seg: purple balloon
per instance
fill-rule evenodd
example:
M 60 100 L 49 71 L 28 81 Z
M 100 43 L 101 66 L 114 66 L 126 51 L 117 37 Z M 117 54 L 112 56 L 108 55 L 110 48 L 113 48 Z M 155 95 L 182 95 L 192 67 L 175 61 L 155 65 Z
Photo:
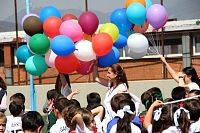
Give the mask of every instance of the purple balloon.
M 166 10 L 165 7 L 159 4 L 154 4 L 148 8 L 146 16 L 147 20 L 152 27 L 156 29 L 158 29 L 164 26 L 167 21 L 168 15 Z
M 90 11 L 86 12 L 85 12 L 81 14 L 78 20 L 78 22 L 82 28 L 83 32 L 85 32 L 87 34 L 92 35 L 97 29 L 99 24 L 99 20 L 95 13 L 94 13 Z
M 24 20 L 30 16 L 35 16 L 39 18 L 40 17 L 36 14 L 31 13 L 26 15 L 22 18 L 21 23 L 22 28 L 23 26 Z

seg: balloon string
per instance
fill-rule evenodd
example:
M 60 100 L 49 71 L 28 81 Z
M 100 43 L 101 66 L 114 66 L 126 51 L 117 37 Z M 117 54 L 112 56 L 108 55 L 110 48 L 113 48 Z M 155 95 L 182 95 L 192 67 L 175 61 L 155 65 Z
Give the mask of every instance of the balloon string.
M 167 102 L 163 103 L 164 105 L 176 103 L 189 100 L 199 97 L 200 97 L 200 95 L 195 95 L 197 96 L 194 96 L 182 99 L 169 102 Z

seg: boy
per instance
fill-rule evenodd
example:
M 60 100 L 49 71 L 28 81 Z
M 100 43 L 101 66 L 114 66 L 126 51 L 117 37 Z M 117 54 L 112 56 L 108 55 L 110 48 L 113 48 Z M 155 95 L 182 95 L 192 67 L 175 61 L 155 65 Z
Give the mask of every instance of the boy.
M 1 112 L 0 113 L 0 133 L 4 133 L 5 132 L 7 120 L 5 114 Z

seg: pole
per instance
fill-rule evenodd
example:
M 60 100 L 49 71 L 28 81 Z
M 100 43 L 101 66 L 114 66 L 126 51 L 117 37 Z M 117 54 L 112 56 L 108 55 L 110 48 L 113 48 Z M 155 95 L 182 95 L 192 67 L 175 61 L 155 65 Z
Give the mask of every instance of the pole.
M 18 40 L 18 23 L 17 10 L 17 2 L 18 1 L 14 0 L 15 12 L 15 23 L 16 37 L 16 47 L 18 48 L 19 47 Z M 19 60 L 17 60 L 17 66 L 18 80 L 18 85 L 20 85 L 20 73 Z
M 88 11 L 88 2 L 89 1 L 85 0 L 85 11 Z
M 36 111 L 36 93 L 34 85 L 34 80 L 32 75 L 30 73 L 30 90 L 31 104 L 31 109 L 32 111 Z M 30 1 L 28 0 L 26 0 L 26 14 L 29 14 L 30 12 Z

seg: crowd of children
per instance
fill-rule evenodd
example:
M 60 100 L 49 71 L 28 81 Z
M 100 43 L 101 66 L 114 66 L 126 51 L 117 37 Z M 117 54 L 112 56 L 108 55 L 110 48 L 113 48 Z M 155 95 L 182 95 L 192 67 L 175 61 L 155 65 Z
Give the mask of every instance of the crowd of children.
M 183 73 L 179 72 L 176 76 L 175 73 L 166 62 L 164 58 L 160 58 L 166 64 L 168 69 L 179 84 L 177 87 L 173 88 L 170 98 L 164 98 L 160 88 L 156 87 L 150 88 L 141 95 L 141 99 L 130 92 L 128 83 L 125 72 L 119 64 L 115 64 L 108 68 L 107 79 L 99 77 L 97 64 L 94 67 L 93 76 L 95 81 L 109 88 L 103 103 L 99 93 L 95 92 L 89 93 L 86 97 L 88 105 L 85 107 L 81 107 L 80 103 L 72 97 L 79 94 L 80 90 L 76 89 L 72 89 L 69 80 L 69 76 L 64 74 L 59 74 L 55 89 L 52 89 L 47 92 L 47 101 L 42 111 L 48 115 L 47 133 L 196 133 L 200 132 L 200 91 L 199 87 L 196 87 L 197 79 L 193 77 L 198 74 L 191 75 L 193 74 L 195 69 L 191 68 L 183 69 Z M 5 116 L 4 111 L 0 112 L 0 132 L 4 133 L 16 133 L 20 132 L 29 133 L 37 133 L 41 132 L 44 126 L 44 122 L 40 114 L 36 111 L 29 111 L 25 109 L 25 96 L 21 93 L 16 93 L 10 97 L 10 102 L 8 107 L 10 112 L 10 116 Z M 144 104 L 145 110 L 140 110 L 140 104 Z

